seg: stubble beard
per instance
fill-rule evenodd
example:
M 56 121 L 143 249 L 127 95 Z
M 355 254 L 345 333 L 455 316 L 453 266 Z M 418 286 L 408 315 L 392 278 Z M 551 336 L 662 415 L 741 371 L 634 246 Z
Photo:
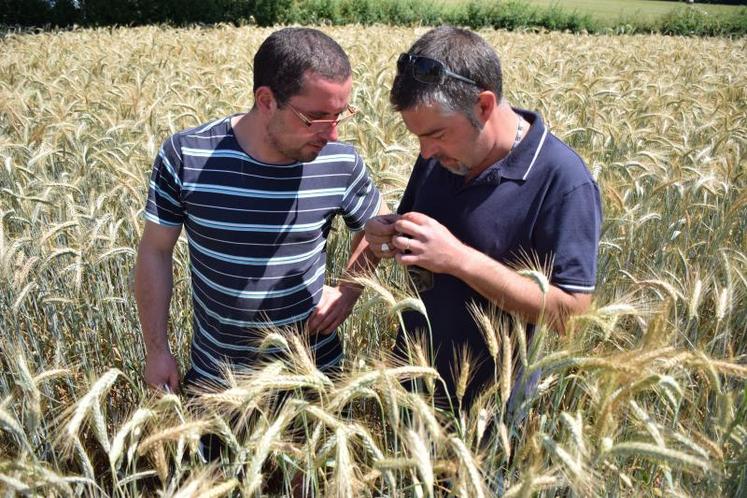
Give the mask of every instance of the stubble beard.
M 321 149 L 304 150 L 304 147 L 311 145 L 309 143 L 305 144 L 300 147 L 292 147 L 285 144 L 282 141 L 279 137 L 279 133 L 274 130 L 272 125 L 268 126 L 267 134 L 268 142 L 274 149 L 285 157 L 292 161 L 299 162 L 310 162 L 316 159 L 321 151 Z
M 457 161 L 455 165 L 448 165 L 444 163 L 440 158 L 439 160 L 439 164 L 450 172 L 456 175 L 461 176 L 467 176 L 470 171 L 470 167 L 465 164 Z

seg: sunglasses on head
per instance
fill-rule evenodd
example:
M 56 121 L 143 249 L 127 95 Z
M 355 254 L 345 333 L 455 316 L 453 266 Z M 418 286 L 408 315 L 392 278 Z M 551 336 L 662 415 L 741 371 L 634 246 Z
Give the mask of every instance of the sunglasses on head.
M 402 53 L 399 57 L 397 63 L 397 69 L 399 73 L 404 73 L 406 67 L 410 67 L 412 77 L 417 81 L 428 84 L 440 84 L 446 76 L 477 86 L 480 86 L 474 81 L 451 71 L 440 61 L 424 56 Z

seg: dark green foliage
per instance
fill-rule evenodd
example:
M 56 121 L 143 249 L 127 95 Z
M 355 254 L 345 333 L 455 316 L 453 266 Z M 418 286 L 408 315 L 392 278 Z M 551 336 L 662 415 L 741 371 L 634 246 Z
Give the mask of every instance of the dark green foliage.
M 395 0 L 307 0 L 295 2 L 292 7 L 278 18 L 278 23 L 323 24 L 361 24 L 366 25 L 379 24 L 402 25 L 436 25 L 447 21 L 444 7 L 437 5 L 431 0 L 411 0 L 407 1 Z
M 556 6 L 546 9 L 531 7 L 520 1 L 511 0 L 504 2 L 488 2 L 477 0 L 468 1 L 460 8 L 455 9 L 452 23 L 476 28 L 489 27 L 512 30 L 530 27 L 540 27 L 553 30 L 590 31 L 596 31 L 597 27 L 590 16 L 568 11 Z
M 25 26 L 116 25 L 130 25 L 160 23 L 183 25 L 194 23 L 253 22 L 261 26 L 296 23 L 304 25 L 341 24 L 439 25 L 445 23 L 477 29 L 488 27 L 511 30 L 533 28 L 579 32 L 647 33 L 656 32 L 672 35 L 701 36 L 744 36 L 747 32 L 747 7 L 728 15 L 711 15 L 698 8 L 684 5 L 656 21 L 628 19 L 612 27 L 602 25 L 587 15 L 564 9 L 560 3 L 550 8 L 535 7 L 518 0 L 469 0 L 447 3 L 430 0 L 117 0 L 0 0 L 0 24 Z
M 250 0 L 246 2 L 249 11 L 258 25 L 263 26 L 270 26 L 285 21 L 285 16 L 293 10 L 294 0 Z
M 664 34 L 673 35 L 693 35 L 708 36 L 741 35 L 747 34 L 747 8 L 739 9 L 736 15 L 726 16 L 714 16 L 700 9 L 683 7 L 675 10 L 664 16 L 659 22 L 658 31 Z
M 51 24 L 58 26 L 67 26 L 80 23 L 80 11 L 72 0 L 57 0 L 51 8 Z
M 0 0 L 0 24 L 18 24 L 26 26 L 39 26 L 50 23 L 52 18 L 52 9 L 50 4 L 45 0 Z

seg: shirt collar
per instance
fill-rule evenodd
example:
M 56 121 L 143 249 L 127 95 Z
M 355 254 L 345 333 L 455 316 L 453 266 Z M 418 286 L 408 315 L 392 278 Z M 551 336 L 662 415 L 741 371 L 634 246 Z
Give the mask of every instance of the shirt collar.
M 519 181 L 525 181 L 532 170 L 548 133 L 540 115 L 534 112 L 517 108 L 512 109 L 521 116 L 531 125 L 526 134 L 519 144 L 506 156 L 484 170 L 471 184 L 479 184 L 488 183 L 498 185 L 502 178 Z

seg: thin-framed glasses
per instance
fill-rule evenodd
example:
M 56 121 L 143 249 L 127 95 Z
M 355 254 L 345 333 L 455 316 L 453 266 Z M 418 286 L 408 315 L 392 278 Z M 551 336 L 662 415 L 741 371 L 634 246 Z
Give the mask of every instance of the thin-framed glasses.
M 406 67 L 410 66 L 412 77 L 417 81 L 428 84 L 440 84 L 446 76 L 477 86 L 479 86 L 476 82 L 470 79 L 451 71 L 440 61 L 424 56 L 402 53 L 399 57 L 397 63 L 397 69 L 399 73 L 404 73 Z
M 325 130 L 337 126 L 342 123 L 347 121 L 356 115 L 360 111 L 355 107 L 349 104 L 347 107 L 336 119 L 311 119 L 302 113 L 289 103 L 286 104 L 305 125 L 308 128 L 318 131 Z

